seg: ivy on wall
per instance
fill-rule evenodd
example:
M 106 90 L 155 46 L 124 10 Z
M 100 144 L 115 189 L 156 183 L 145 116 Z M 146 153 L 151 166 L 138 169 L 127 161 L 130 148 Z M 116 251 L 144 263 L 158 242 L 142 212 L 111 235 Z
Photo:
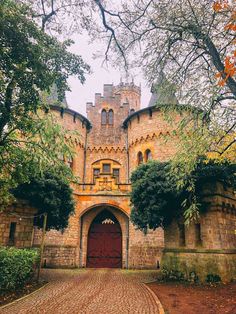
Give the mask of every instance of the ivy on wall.
M 192 220 L 198 218 L 199 214 L 207 209 L 207 204 L 203 202 L 202 193 L 204 184 L 211 182 L 220 182 L 225 186 L 230 186 L 236 189 L 236 165 L 226 161 L 220 163 L 216 160 L 209 160 L 200 157 L 195 168 L 184 180 L 185 184 L 180 186 L 177 183 L 175 176 L 172 171 L 170 162 L 164 162 L 152 161 L 141 165 L 132 173 L 131 180 L 132 187 L 131 198 L 132 211 L 131 212 L 131 219 L 138 228 L 144 231 L 148 228 L 153 229 L 160 227 L 164 227 L 170 223 L 173 218 L 183 218 L 188 223 Z
M 35 207 L 38 211 L 37 215 L 47 213 L 47 230 L 52 229 L 60 230 L 64 230 L 68 226 L 68 222 L 70 215 L 74 213 L 74 203 L 72 191 L 70 187 L 68 182 L 61 177 L 48 171 L 44 173 L 40 176 L 35 176 L 31 178 L 29 183 L 25 183 L 20 185 L 12 191 L 15 197 L 22 199 L 27 200 L 31 206 Z M 35 225 L 42 227 L 43 223 L 43 216 L 35 221 Z

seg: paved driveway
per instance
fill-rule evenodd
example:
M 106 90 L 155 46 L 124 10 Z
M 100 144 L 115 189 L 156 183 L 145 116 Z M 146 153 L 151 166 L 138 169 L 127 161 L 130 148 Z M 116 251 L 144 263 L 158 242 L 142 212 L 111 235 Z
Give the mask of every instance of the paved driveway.
M 147 281 L 151 279 L 152 273 L 143 271 L 137 272 L 120 270 L 104 269 L 86 269 L 84 270 L 43 270 L 43 277 L 50 282 L 46 287 L 32 295 L 20 301 L 1 310 L 0 311 L 1 314 L 45 313 L 62 314 L 68 313 L 72 314 L 76 313 L 81 314 L 137 314 L 159 314 L 159 302 L 155 295 L 143 284 L 143 281 Z

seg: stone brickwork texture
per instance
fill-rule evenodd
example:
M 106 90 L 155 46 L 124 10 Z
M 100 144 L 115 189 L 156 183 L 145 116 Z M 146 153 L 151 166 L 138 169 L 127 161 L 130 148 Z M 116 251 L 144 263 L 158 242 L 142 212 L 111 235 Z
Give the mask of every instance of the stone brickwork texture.
M 211 274 L 220 276 L 223 281 L 229 281 L 236 278 L 236 198 L 233 190 L 224 188 L 220 183 L 214 184 L 212 183 L 204 187 L 204 198 L 209 204 L 207 212 L 202 214 L 198 222 L 184 227 L 185 241 L 183 241 L 183 231 L 181 232 L 179 226 L 179 222 L 173 221 L 169 227 L 165 229 L 165 244 L 164 257 L 162 261 L 162 267 L 175 270 L 183 273 L 188 277 L 191 272 L 195 272 L 201 281 L 205 281 L 207 276 Z
M 36 210 L 32 208 L 26 203 L 22 201 L 18 201 L 20 202 L 13 204 L 8 208 L 0 213 L 0 246 L 15 246 L 20 248 L 27 247 L 31 247 L 33 242 L 33 216 L 36 212 Z M 14 230 L 10 232 L 11 224 L 15 224 Z M 11 233 L 11 237 L 10 234 Z

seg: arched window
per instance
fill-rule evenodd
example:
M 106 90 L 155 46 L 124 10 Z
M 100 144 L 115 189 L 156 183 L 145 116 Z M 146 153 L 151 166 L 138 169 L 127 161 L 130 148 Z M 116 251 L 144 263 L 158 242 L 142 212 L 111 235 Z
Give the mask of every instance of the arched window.
M 134 113 L 135 111 L 135 109 L 131 109 L 130 111 L 130 115 Z
M 103 109 L 101 115 L 101 123 L 102 125 L 106 125 L 107 123 L 107 113 L 105 109 Z
M 69 156 L 66 161 L 66 163 L 70 169 L 71 168 L 73 171 L 73 162 L 74 162 L 72 157 L 70 156 Z
M 113 125 L 114 121 L 114 114 L 112 109 L 110 109 L 108 115 L 108 123 L 109 125 Z
M 147 149 L 145 152 L 145 160 L 146 162 L 150 160 L 152 160 L 152 154 L 150 150 L 151 149 Z
M 143 163 L 143 156 L 142 152 L 139 152 L 137 157 L 138 161 L 138 165 L 141 165 L 139 164 Z

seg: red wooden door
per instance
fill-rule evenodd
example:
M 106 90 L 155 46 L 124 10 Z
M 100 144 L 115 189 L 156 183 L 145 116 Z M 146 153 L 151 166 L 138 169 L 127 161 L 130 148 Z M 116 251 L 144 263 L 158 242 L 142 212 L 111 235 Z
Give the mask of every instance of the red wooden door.
M 101 267 L 108 268 L 122 268 L 122 240 L 121 229 L 118 221 L 111 223 L 104 223 L 99 219 L 100 221 L 95 220 L 92 224 L 90 228 L 88 240 L 87 266 L 88 267 L 97 268 Z

